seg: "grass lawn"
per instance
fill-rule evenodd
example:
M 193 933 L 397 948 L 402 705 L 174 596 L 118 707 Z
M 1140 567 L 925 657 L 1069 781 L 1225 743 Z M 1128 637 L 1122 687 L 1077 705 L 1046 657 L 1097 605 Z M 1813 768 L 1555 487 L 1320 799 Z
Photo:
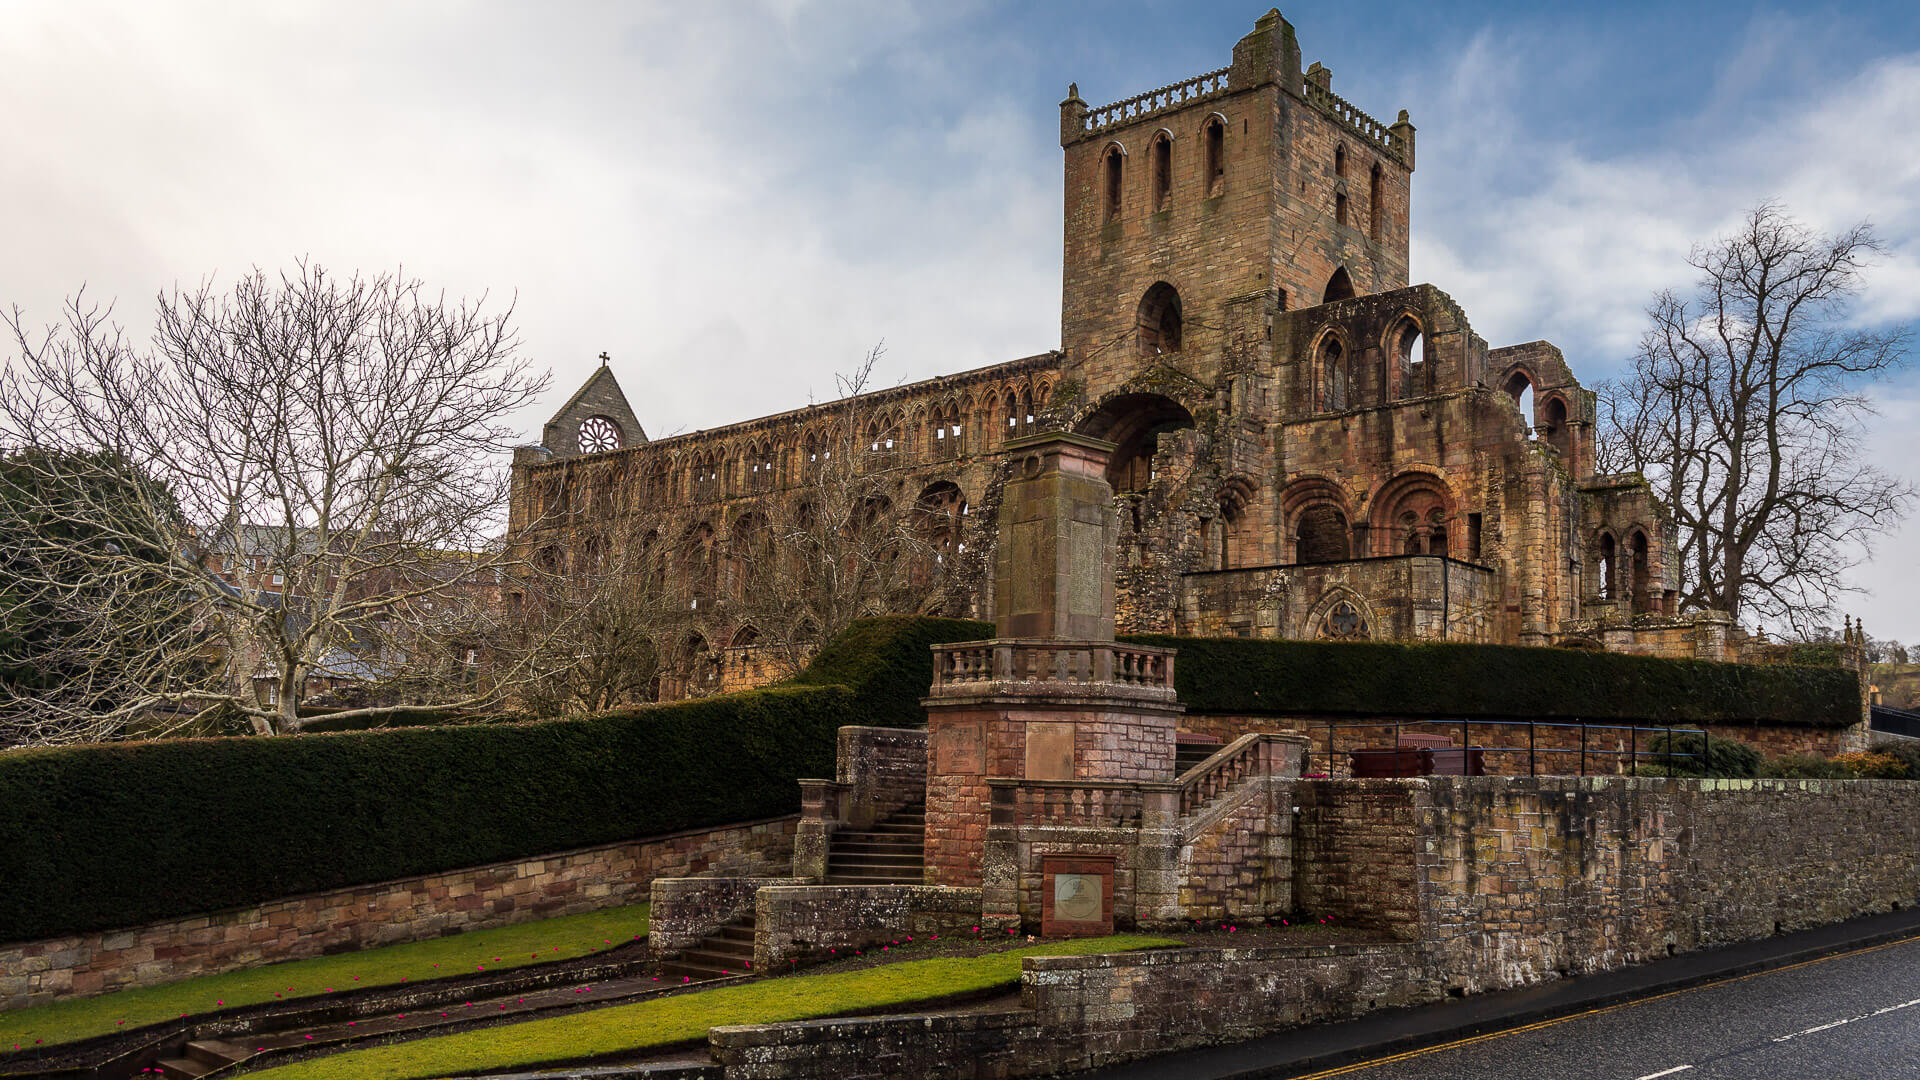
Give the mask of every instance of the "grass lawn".
M 973 957 L 944 957 L 829 974 L 788 976 L 616 1006 L 588 1012 L 345 1053 L 248 1074 L 268 1080 L 406 1080 L 520 1066 L 585 1056 L 641 1051 L 701 1037 L 714 1026 L 800 1020 L 856 1010 L 910 1005 L 954 994 L 1019 985 L 1021 957 L 1111 952 L 1180 944 L 1172 939 L 1122 935 L 1044 944 Z
M 649 929 L 646 903 L 349 953 L 286 962 L 0 1013 L 0 1052 L 83 1039 L 194 1013 L 355 989 L 510 968 L 536 962 L 576 958 L 632 940 Z

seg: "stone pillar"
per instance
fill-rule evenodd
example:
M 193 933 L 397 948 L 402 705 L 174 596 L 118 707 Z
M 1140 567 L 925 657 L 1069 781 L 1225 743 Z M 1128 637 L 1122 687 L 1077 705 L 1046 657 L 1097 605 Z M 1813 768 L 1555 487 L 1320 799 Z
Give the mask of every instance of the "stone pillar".
M 1005 449 L 1014 473 L 1005 487 L 1000 514 L 995 580 L 995 621 L 997 638 L 1053 638 L 1112 641 L 1114 636 L 1113 558 L 1118 533 L 1112 491 L 1104 475 L 1114 444 L 1058 431 L 1011 441 Z

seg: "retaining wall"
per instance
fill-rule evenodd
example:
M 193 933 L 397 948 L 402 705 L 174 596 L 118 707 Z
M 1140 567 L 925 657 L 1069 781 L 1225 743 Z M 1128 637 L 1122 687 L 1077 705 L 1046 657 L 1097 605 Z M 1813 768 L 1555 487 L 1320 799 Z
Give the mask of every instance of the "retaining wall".
M 0 945 L 0 1010 L 289 960 L 323 955 L 640 902 L 654 877 L 719 872 L 770 874 L 784 872 L 791 857 L 796 816 L 711 828 L 319 893 L 119 930 Z

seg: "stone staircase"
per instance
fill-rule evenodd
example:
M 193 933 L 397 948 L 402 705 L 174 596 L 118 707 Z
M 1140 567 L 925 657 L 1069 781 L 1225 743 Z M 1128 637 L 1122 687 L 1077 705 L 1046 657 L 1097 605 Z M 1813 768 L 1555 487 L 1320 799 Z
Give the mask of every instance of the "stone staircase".
M 1190 769 L 1200 764 L 1223 748 L 1223 743 L 1217 738 L 1183 736 L 1176 743 L 1176 757 L 1174 771 L 1175 778 L 1182 776 Z
M 923 802 L 905 807 L 864 830 L 836 830 L 830 838 L 825 885 L 859 885 L 922 884 L 924 879 L 925 806 Z
M 720 978 L 754 974 L 752 967 L 756 921 L 754 913 L 750 910 L 704 938 L 692 948 L 682 952 L 675 959 L 663 962 L 660 967 L 661 979 L 668 982 L 687 980 L 697 982 Z
M 162 1059 L 157 1064 L 162 1076 L 169 1080 L 193 1080 L 217 1069 L 221 1069 L 252 1057 L 255 1052 L 238 1045 L 215 1039 L 203 1039 L 187 1043 L 182 1057 Z

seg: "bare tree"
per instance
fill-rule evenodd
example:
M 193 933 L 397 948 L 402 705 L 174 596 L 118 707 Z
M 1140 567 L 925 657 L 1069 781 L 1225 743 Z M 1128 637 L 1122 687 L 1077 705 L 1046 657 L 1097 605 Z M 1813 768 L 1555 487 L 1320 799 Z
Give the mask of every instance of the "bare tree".
M 805 434 L 797 459 L 801 483 L 780 498 L 767 498 L 737 520 L 720 555 L 718 579 L 742 621 L 752 625 L 782 671 L 797 672 L 822 643 L 865 615 L 919 611 L 938 588 L 958 533 L 941 519 L 941 510 L 918 505 L 918 493 L 904 486 L 905 432 L 896 429 L 871 396 L 873 375 L 885 349 L 876 345 L 853 372 L 835 376 L 840 398 L 816 407 L 820 416 Z
M 1880 245 L 1866 224 L 1836 236 L 1820 236 L 1791 219 L 1777 204 L 1764 203 L 1748 214 L 1739 232 L 1693 251 L 1689 261 L 1700 273 L 1692 296 L 1661 292 L 1649 309 L 1650 323 L 1628 376 L 1605 390 L 1602 467 L 1643 472 L 1674 516 L 1680 539 L 1675 553 L 1683 604 L 1805 628 L 1827 613 L 1846 586 L 1843 575 L 1876 536 L 1898 522 L 1914 496 L 1912 486 L 1859 460 L 1859 434 L 1872 408 L 1863 386 L 1906 362 L 1909 329 L 1869 330 L 1850 323 L 1850 306 Z
M 520 702 L 537 715 L 590 714 L 654 700 L 677 645 L 687 632 L 690 596 L 686 581 L 667 572 L 661 561 L 661 515 L 646 507 L 623 505 L 617 510 L 566 529 L 566 547 L 546 547 L 511 579 L 512 601 L 506 631 L 484 647 L 497 666 L 502 660 L 528 674 L 518 691 Z
M 106 596 L 86 609 L 67 603 L 62 616 L 93 629 L 68 635 L 96 685 L 7 694 L 0 707 L 17 740 L 50 741 L 107 736 L 128 719 L 170 709 L 243 715 L 260 733 L 297 731 L 308 681 L 355 657 L 370 676 L 430 668 L 426 647 L 431 626 L 480 618 L 510 557 L 487 537 L 501 527 L 507 480 L 502 456 L 517 434 L 502 422 L 546 386 L 520 357 L 506 312 L 483 312 L 485 300 L 450 302 L 402 275 L 338 278 L 305 263 L 274 279 L 256 270 L 223 294 L 207 286 L 160 295 L 151 346 L 139 346 L 82 297 L 70 301 L 62 324 L 35 333 L 16 308 L 6 320 L 19 351 L 0 378 L 0 443 L 52 485 L 16 484 L 16 492 L 61 491 L 28 509 L 38 518 L 86 526 L 80 530 L 41 529 L 18 564 L 42 569 L 16 587 L 43 600 Z M 162 609 L 191 629 L 130 653 L 107 646 L 127 620 L 153 619 Z M 519 672 L 501 671 L 484 687 L 466 679 L 437 688 L 434 705 L 478 706 L 497 701 Z M 95 483 L 125 469 L 153 479 L 149 485 Z

